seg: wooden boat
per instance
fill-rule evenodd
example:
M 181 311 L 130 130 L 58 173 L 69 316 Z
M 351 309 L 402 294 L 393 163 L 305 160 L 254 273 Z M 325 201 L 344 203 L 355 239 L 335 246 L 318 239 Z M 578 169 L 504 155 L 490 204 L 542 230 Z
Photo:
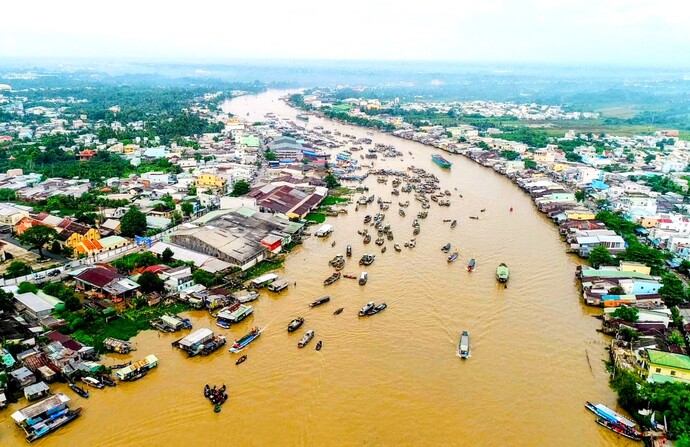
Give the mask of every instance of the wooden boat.
M 376 306 L 374 302 L 372 301 L 373 302 L 368 302 L 366 305 L 361 308 L 358 314 L 361 317 L 366 316 L 369 311 L 373 309 Z
M 309 304 L 309 307 L 316 307 L 324 304 L 330 301 L 330 296 L 327 296 L 320 298 Z
M 126 379 L 126 381 L 135 381 L 140 379 L 146 376 L 148 372 L 148 370 L 144 370 L 142 369 L 137 372 L 133 374 Z
M 332 284 L 338 280 L 339 280 L 341 276 L 340 272 L 334 272 L 332 275 L 325 280 L 324 281 L 324 285 L 328 285 Z
M 477 216 L 470 216 L 469 218 L 472 219 L 477 220 L 480 218 Z
M 400 244 L 396 243 L 395 242 L 394 247 L 395 251 L 400 252 L 401 250 L 401 248 Z
M 364 254 L 360 260 L 358 265 L 363 265 L 367 266 L 372 264 L 373 263 L 375 259 L 375 255 L 371 254 Z
M 122 369 L 126 367 L 131 365 L 131 361 L 121 364 L 110 365 L 109 368 L 111 368 L 111 370 L 120 369 Z
M 633 432 L 628 431 L 625 427 L 606 419 L 602 418 L 597 418 L 596 423 L 626 438 L 636 441 L 642 440 L 642 437 L 638 435 Z
M 376 314 L 387 308 L 387 307 L 386 303 L 382 303 L 370 310 L 366 313 L 367 316 L 371 316 Z
M 331 247 L 335 247 L 336 243 L 336 241 L 333 241 L 331 245 Z
M 602 404 L 594 404 L 588 401 L 584 406 L 598 417 L 597 423 L 609 429 L 630 439 L 639 440 L 641 439 L 642 435 L 636 428 L 636 424 L 610 408 Z
M 364 285 L 366 284 L 368 279 L 368 275 L 367 272 L 362 272 L 359 279 L 359 285 Z
M 79 386 L 72 382 L 71 381 L 68 385 L 70 389 L 71 389 L 77 394 L 83 398 L 88 398 L 89 394 L 87 390 L 83 388 L 79 387 Z
M 346 250 L 346 255 L 347 257 L 351 257 L 352 255 L 352 247 L 351 245 L 347 245 Z
M 100 377 L 100 381 L 107 386 L 112 387 L 113 387 L 117 385 L 115 381 L 107 375 L 105 374 L 104 374 Z
M 343 275 L 344 278 L 351 279 L 357 279 L 357 276 L 349 274 L 345 274 L 347 275 Z
M 455 228 L 457 225 L 457 220 L 453 220 L 451 223 L 450 227 L 453 228 Z
M 486 211 L 485 207 L 484 209 L 481 209 L 480 212 L 485 212 Z
M 338 315 L 343 312 L 344 308 L 340 307 L 342 308 L 339 308 L 332 314 L 337 315 Z
M 101 389 L 105 387 L 105 385 L 98 380 L 92 377 L 87 376 L 81 378 L 81 381 L 87 385 L 87 386 L 92 387 L 99 389 Z
M 319 340 L 316 345 L 315 348 L 316 351 L 320 351 L 322 348 L 323 344 L 321 340 Z
M 471 258 L 469 262 L 468 261 L 467 270 L 468 272 L 472 272 L 475 268 L 476 262 L 474 258 Z
M 382 246 L 385 242 L 386 241 L 382 238 L 377 238 L 375 242 L 376 245 L 378 246 Z
M 384 246 L 383 248 L 382 246 L 381 253 L 385 253 L 387 249 L 388 248 Z
M 458 350 L 458 356 L 463 359 L 467 359 L 470 354 L 470 340 L 468 331 L 463 331 L 460 340 Z
M 288 332 L 293 332 L 299 328 L 301 327 L 304 322 L 304 318 L 303 317 L 299 317 L 294 319 L 289 323 L 289 324 L 287 328 Z
M 228 349 L 232 353 L 238 353 L 242 351 L 247 346 L 258 338 L 259 338 L 262 332 L 262 328 L 258 327 L 253 327 L 249 333 L 245 335 L 241 338 L 235 341 L 235 343 Z
M 451 247 L 451 243 L 448 243 L 444 246 L 443 246 L 441 250 L 445 253 L 448 253 L 450 251 Z
M 366 215 L 364 218 L 364 224 L 366 224 L 370 222 L 371 222 L 372 218 L 372 216 L 370 215 Z
M 298 348 L 302 348 L 308 344 L 313 338 L 314 336 L 314 330 L 310 330 L 305 333 L 303 337 L 298 343 Z
M 363 243 L 366 244 L 370 243 L 371 239 L 371 235 L 370 234 L 366 234 L 363 240 Z
M 459 253 L 457 249 L 448 257 L 447 262 L 449 263 L 453 262 L 458 259 Z
M 242 363 L 247 360 L 247 355 L 243 355 L 237 359 L 235 364 L 238 365 Z
M 509 278 L 510 272 L 506 264 L 504 263 L 500 263 L 496 270 L 496 279 L 501 283 L 505 283 L 507 282 Z
M 405 211 L 403 210 L 405 209 L 400 208 L 399 211 L 399 215 L 403 217 L 407 216 L 406 215 Z

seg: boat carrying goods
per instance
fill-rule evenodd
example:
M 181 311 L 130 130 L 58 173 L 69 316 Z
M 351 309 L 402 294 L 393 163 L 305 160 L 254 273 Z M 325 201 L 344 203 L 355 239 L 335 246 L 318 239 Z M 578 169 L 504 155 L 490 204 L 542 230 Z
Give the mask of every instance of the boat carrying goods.
M 156 367 L 158 363 L 158 360 L 156 356 L 151 354 L 140 360 L 139 360 L 126 367 L 121 369 L 116 372 L 116 377 L 120 380 L 127 380 L 128 378 L 141 370 L 149 370 Z

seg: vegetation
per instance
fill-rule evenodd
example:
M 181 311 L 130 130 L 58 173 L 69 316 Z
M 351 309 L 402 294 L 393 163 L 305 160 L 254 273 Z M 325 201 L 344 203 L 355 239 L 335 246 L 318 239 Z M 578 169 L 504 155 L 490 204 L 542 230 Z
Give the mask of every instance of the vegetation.
M 332 174 L 330 173 L 324 177 L 324 180 L 328 188 L 331 189 L 336 188 L 340 186 L 340 184 L 336 177 Z
M 137 282 L 140 286 L 141 292 L 146 293 L 159 292 L 163 292 L 165 289 L 164 285 L 164 281 L 156 274 L 147 270 L 146 272 L 142 273 L 137 280 Z
M 245 280 L 252 279 L 260 276 L 264 274 L 282 267 L 284 261 L 281 257 L 269 260 L 265 260 L 248 269 L 244 272 L 243 276 Z
M 201 269 L 197 269 L 193 274 L 193 279 L 195 283 L 205 285 L 203 286 L 210 287 L 219 284 L 223 279 L 222 275 L 214 275 L 214 274 Z
M 242 196 L 247 194 L 250 190 L 250 186 L 248 182 L 244 180 L 240 180 L 236 182 L 235 182 L 233 186 L 233 189 L 231 193 L 231 196 L 236 197 Z
M 524 165 L 525 169 L 533 169 L 531 170 L 537 169 L 537 163 L 533 160 L 527 159 L 525 160 L 524 161 Z
M 34 284 L 30 282 L 23 282 L 19 284 L 17 292 L 20 293 L 28 293 L 30 292 L 35 293 L 38 291 L 38 287 Z
M 590 264 L 595 268 L 599 268 L 601 266 L 611 265 L 615 265 L 615 262 L 613 258 L 606 247 L 600 245 L 591 250 L 588 260 L 589 259 Z
M 348 199 L 341 197 L 335 197 L 330 195 L 324 199 L 321 203 L 321 206 L 330 206 L 341 203 L 347 203 Z
M 112 262 L 112 265 L 120 272 L 124 274 L 128 274 L 138 268 L 142 268 L 152 266 L 158 264 L 159 262 L 158 258 L 151 251 L 147 251 L 139 253 L 130 253 Z
M 675 306 L 687 301 L 687 294 L 683 282 L 676 276 L 672 274 L 665 274 L 662 278 L 662 286 L 659 290 L 659 294 L 663 297 L 664 303 L 668 306 Z
M 14 301 L 13 297 L 14 297 L 13 293 L 0 289 L 0 311 L 9 312 L 13 310 L 14 306 Z
M 22 233 L 19 237 L 20 242 L 29 246 L 33 249 L 37 250 L 42 260 L 44 257 L 43 248 L 57 239 L 58 235 L 57 231 L 53 228 L 42 225 L 35 225 Z
M 187 217 L 191 216 L 191 215 L 194 211 L 194 205 L 190 202 L 183 202 L 180 206 L 181 209 L 183 214 Z
M 633 307 L 625 306 L 625 305 L 616 309 L 611 315 L 615 318 L 619 318 L 625 321 L 630 323 L 634 323 L 638 321 L 639 309 Z
M 135 236 L 145 234 L 147 226 L 146 217 L 138 208 L 133 206 L 122 216 L 120 224 L 121 235 L 132 238 Z
M 31 274 L 33 271 L 31 267 L 27 264 L 21 261 L 12 261 L 8 267 L 3 277 L 6 279 L 10 279 L 19 277 Z
M 314 222 L 319 223 L 324 223 L 326 219 L 327 215 L 320 213 L 310 212 L 305 216 L 305 220 Z

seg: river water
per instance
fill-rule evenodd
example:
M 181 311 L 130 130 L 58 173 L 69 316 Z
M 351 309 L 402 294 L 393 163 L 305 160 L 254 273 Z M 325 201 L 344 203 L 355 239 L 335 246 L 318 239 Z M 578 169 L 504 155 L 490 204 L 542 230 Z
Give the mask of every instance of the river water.
M 616 406 L 603 363 L 606 339 L 595 331 L 599 323 L 581 302 L 574 274 L 577 259 L 567 254 L 556 227 L 536 211 L 529 197 L 501 175 L 459 156 L 446 155 L 453 163 L 452 170 L 443 170 L 431 162 L 432 148 L 376 132 L 374 142 L 395 145 L 405 157 L 376 161 L 376 166 L 402 169 L 412 164 L 434 173 L 453 194 L 451 207 L 432 206 L 421 226 L 416 248 L 395 252 L 390 241 L 385 255 L 372 243 L 364 246 L 358 233 L 364 215 L 378 212 L 375 204 L 328 220 L 336 230 L 327 240 L 309 238 L 291 254 L 279 274 L 296 284 L 278 296 L 264 292 L 255 306 L 254 316 L 227 331 L 216 327 L 206 312 L 192 312 L 195 328 L 210 327 L 234 340 L 256 325 L 264 326 L 264 334 L 245 351 L 249 360 L 237 367 L 226 348 L 207 357 L 188 358 L 169 344 L 182 335 L 145 331 L 135 339 L 138 349 L 130 356 L 112 356 L 111 364 L 155 353 L 160 359 L 159 367 L 142 380 L 103 390 L 93 390 L 88 401 L 58 385 L 53 389 L 64 391 L 85 409 L 80 419 L 37 444 L 49 446 L 271 446 L 595 446 L 634 445 L 597 425 L 583 405 L 588 400 Z M 413 237 L 411 222 L 421 208 L 410 193 L 392 197 L 390 184 L 382 186 L 373 176 L 365 181 L 371 192 L 394 201 L 386 217 L 399 243 Z M 297 113 L 278 99 L 285 93 L 273 91 L 264 94 L 237 98 L 225 103 L 224 109 L 250 121 L 261 121 L 267 112 L 293 118 Z M 327 262 L 349 244 L 353 244 L 353 256 L 342 272 L 359 275 L 358 259 L 365 252 L 377 253 L 366 287 L 346 278 L 326 287 L 321 283 L 332 271 Z M 218 415 L 201 393 L 205 384 L 227 384 L 231 397 Z M 8 418 L 17 406 L 1 413 L 0 445 L 23 444 L 22 433 Z M 367 130 L 312 117 L 307 124 L 365 137 Z M 461 330 L 471 331 L 473 356 L 464 362 L 455 355 Z M 374 317 L 359 319 L 356 311 L 368 301 L 385 301 L 389 308 Z M 295 346 L 305 329 L 313 329 L 324 344 L 320 353 L 314 350 L 315 341 L 301 351 Z M 507 290 L 494 279 L 495 267 L 502 261 L 512 269 Z M 449 241 L 460 250 L 459 261 L 449 264 L 440 248 Z M 284 328 L 291 319 L 301 315 L 307 320 L 301 331 L 289 335 Z M 326 294 L 333 298 L 328 304 L 311 310 L 306 304 Z M 411 201 L 406 218 L 397 215 L 397 201 Z M 477 270 L 469 274 L 464 268 L 469 258 L 477 258 Z M 443 219 L 458 219 L 454 230 Z M 337 307 L 345 307 L 343 314 L 332 315 Z

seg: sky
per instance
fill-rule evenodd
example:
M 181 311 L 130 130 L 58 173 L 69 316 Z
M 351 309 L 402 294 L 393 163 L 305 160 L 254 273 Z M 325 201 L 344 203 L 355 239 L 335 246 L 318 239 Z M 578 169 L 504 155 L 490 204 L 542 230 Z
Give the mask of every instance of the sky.
M 181 1 L 119 0 L 113 3 L 88 0 L 23 0 L 4 2 L 0 8 L 0 58 L 61 58 L 136 59 L 203 62 L 253 59 L 404 60 L 483 62 L 569 63 L 606 65 L 684 67 L 690 66 L 690 2 L 679 0 L 376 0 L 315 1 L 311 0 L 205 0 Z

